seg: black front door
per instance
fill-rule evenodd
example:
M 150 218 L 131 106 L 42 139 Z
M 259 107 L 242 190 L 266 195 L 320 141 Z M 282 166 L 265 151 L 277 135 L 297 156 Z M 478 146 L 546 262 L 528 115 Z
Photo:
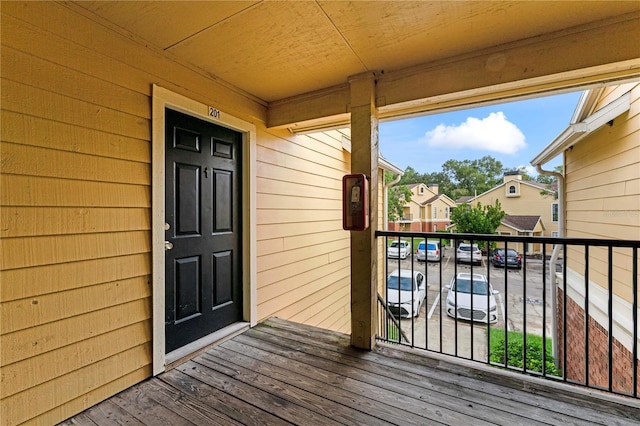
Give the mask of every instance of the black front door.
M 165 319 L 166 353 L 176 349 L 228 325 L 242 320 L 241 225 L 242 200 L 241 163 L 242 133 L 169 109 L 165 109 L 166 223 L 165 227 L 166 249 L 166 312 Z

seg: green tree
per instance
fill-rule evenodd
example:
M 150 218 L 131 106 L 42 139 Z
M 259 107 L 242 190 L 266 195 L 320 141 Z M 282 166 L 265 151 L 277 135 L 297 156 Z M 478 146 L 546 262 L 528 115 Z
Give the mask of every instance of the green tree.
M 494 234 L 501 221 L 506 213 L 502 210 L 500 202 L 496 200 L 495 204 L 482 206 L 479 202 L 474 206 L 467 204 L 463 204 L 455 208 L 451 215 L 451 220 L 456 226 L 457 232 L 462 233 L 489 234 Z
M 472 160 L 448 160 L 442 165 L 444 175 L 448 178 L 451 185 L 446 187 L 444 193 L 454 200 L 462 196 L 476 195 L 485 192 L 501 183 L 504 171 L 502 163 L 490 156 L 485 156 L 480 159 Z
M 388 193 L 387 205 L 388 207 L 388 221 L 396 221 L 403 216 L 403 208 L 411 199 L 411 192 L 406 185 L 399 183 L 389 188 Z M 387 184 L 395 179 L 398 176 L 390 173 L 385 173 L 385 184 Z

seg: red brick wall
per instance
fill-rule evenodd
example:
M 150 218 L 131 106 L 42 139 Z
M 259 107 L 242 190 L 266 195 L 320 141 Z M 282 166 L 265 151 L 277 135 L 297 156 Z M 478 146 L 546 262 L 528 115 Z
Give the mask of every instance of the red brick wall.
M 576 303 L 571 298 L 567 298 L 567 311 L 566 315 L 567 329 L 567 337 L 566 374 L 568 380 L 585 383 L 585 311 Z M 589 386 L 608 388 L 609 375 L 608 370 L 608 332 L 589 315 L 588 334 L 588 355 L 589 369 L 588 382 Z M 633 353 L 614 338 L 612 342 L 612 350 L 613 354 L 612 363 L 612 387 L 614 391 L 631 394 L 633 386 L 632 378 L 633 374 Z M 564 337 L 563 311 L 563 292 L 559 288 L 558 295 L 558 352 L 560 368 L 564 369 L 563 341 Z M 638 371 L 637 388 L 640 395 L 640 363 L 636 360 Z

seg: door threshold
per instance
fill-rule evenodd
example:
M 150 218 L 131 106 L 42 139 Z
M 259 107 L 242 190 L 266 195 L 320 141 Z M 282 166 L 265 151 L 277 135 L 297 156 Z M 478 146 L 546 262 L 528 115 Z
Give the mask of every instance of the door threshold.
M 210 346 L 215 344 L 219 344 L 249 329 L 251 324 L 248 322 L 239 322 L 230 325 L 173 351 L 165 355 L 165 372 L 203 352 Z

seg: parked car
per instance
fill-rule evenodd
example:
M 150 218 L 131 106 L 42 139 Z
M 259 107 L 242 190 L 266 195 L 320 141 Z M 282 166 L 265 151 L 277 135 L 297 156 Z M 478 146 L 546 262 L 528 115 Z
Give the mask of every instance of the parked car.
M 495 323 L 498 319 L 497 308 L 495 297 L 498 292 L 494 290 L 488 281 L 485 275 L 480 274 L 458 273 L 446 287 L 448 291 L 446 302 L 446 310 L 448 315 L 455 318 L 472 321 Z
M 406 259 L 411 253 L 411 246 L 410 242 L 402 240 L 400 241 L 395 240 L 389 245 L 387 249 L 387 256 L 390 258 L 397 258 Z
M 472 245 L 468 243 L 460 243 L 457 249 L 456 258 L 458 263 L 473 263 L 482 264 L 482 254 L 477 244 Z
M 395 270 L 387 277 L 387 300 L 388 306 L 392 314 L 396 317 L 405 318 L 418 316 L 423 302 L 426 296 L 426 281 L 424 275 L 420 272 L 403 269 Z
M 421 241 L 416 250 L 416 259 L 419 261 L 426 261 L 424 260 L 439 262 L 441 258 L 441 252 L 439 242 L 433 241 L 425 241 Z
M 516 251 L 512 249 L 507 249 L 506 262 L 506 266 L 509 268 L 513 268 L 522 269 L 522 256 Z M 505 249 L 496 249 L 493 253 L 492 262 L 495 267 L 505 267 Z

